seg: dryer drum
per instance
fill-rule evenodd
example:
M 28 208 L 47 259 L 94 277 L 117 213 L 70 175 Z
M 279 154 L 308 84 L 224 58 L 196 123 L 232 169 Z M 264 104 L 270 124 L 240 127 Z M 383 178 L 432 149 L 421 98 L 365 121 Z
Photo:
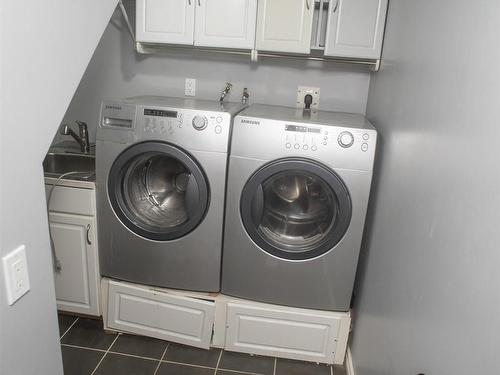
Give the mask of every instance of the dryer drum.
M 287 259 L 310 259 L 331 250 L 340 240 L 347 230 L 351 217 L 351 200 L 345 184 L 335 172 L 319 163 L 312 160 L 289 158 L 272 162 L 263 167 L 252 176 L 244 187 L 240 202 L 242 219 L 248 234 L 263 250 L 273 255 Z

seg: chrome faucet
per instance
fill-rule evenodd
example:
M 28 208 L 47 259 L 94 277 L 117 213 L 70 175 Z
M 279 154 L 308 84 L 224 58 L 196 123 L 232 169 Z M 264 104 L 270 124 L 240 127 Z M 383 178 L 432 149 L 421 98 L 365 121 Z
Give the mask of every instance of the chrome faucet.
M 70 135 L 79 143 L 81 152 L 84 153 L 89 153 L 90 149 L 90 145 L 89 140 L 87 124 L 82 121 L 76 120 L 75 122 L 79 128 L 79 135 L 74 131 L 65 123 L 61 131 L 61 135 Z

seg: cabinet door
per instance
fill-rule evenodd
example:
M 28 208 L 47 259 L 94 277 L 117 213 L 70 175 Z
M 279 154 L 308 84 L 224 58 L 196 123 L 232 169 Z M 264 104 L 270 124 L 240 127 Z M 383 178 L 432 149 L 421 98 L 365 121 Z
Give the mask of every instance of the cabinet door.
M 311 37 L 314 8 L 314 0 L 260 0 L 258 8 L 256 50 L 298 53 L 310 53 Z
M 255 44 L 255 33 L 257 9 L 257 0 L 195 0 L 197 5 L 196 9 L 195 32 L 195 45 L 200 46 L 247 49 L 253 49 Z
M 194 32 L 194 12 L 195 0 L 138 0 L 136 7 L 136 41 L 143 42 L 181 44 L 192 45 Z
M 51 212 L 49 216 L 49 225 L 56 253 L 61 265 L 61 271 L 54 274 L 57 305 L 59 310 L 90 315 L 100 315 L 98 295 L 99 277 L 96 243 L 96 225 L 95 218 L 91 217 Z
M 331 0 L 325 50 L 325 55 L 331 56 L 361 58 L 380 59 L 388 0 Z

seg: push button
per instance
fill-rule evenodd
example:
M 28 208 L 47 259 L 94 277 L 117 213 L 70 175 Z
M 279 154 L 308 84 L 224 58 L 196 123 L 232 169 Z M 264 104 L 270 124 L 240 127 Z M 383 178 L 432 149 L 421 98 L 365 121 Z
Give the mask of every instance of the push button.
M 219 125 L 218 124 L 215 128 L 215 133 L 217 134 L 221 134 L 222 130 L 222 127 Z
M 291 148 L 291 143 L 286 143 L 286 148 L 289 149 Z
M 363 143 L 361 146 L 361 150 L 364 152 L 366 152 L 368 149 L 368 145 L 367 143 Z
M 368 140 L 369 138 L 369 134 L 368 133 L 364 133 L 362 137 L 364 141 L 365 140 Z
M 295 149 L 299 149 L 300 147 L 300 146 L 297 142 L 294 146 Z

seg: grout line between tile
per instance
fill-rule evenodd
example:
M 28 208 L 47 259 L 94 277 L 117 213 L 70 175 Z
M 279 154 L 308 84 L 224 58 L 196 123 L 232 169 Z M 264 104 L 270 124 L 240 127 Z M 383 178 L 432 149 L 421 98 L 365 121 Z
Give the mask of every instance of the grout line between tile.
M 170 343 L 168 341 L 165 349 L 159 362 L 158 363 L 154 373 L 152 374 L 155 375 L 156 375 L 161 365 L 162 361 L 164 358 L 169 347 Z
M 276 375 L 277 359 L 277 357 L 275 357 L 274 360 L 273 375 Z
M 229 369 L 220 368 L 217 370 L 220 370 L 226 372 L 230 372 L 236 374 L 253 375 L 264 375 L 264 374 L 252 372 L 241 371 Z
M 130 357 L 147 360 L 154 361 L 162 361 L 157 358 L 155 358 L 143 356 L 127 353 L 117 352 L 110 350 L 106 353 L 112 354 L 124 356 Z
M 210 369 L 216 369 L 213 367 L 205 366 L 193 364 L 181 362 L 179 362 L 168 360 L 162 360 L 161 362 L 174 364 L 193 367 L 199 368 Z
M 102 352 L 106 352 L 106 350 L 94 348 L 80 346 L 76 345 L 68 344 L 61 344 L 61 346 L 63 346 L 68 347 L 81 349 L 95 351 Z
M 111 348 L 119 337 L 121 335 L 119 334 L 118 334 L 113 341 L 110 346 L 104 354 L 103 356 L 98 363 L 92 372 L 91 375 L 94 375 L 96 371 L 108 353 Z
M 79 317 L 76 317 L 75 321 L 71 324 L 69 328 L 61 335 L 63 336 L 60 336 L 60 340 L 62 340 L 62 339 L 70 330 L 76 323 L 79 319 Z
M 224 350 L 222 348 L 221 351 L 220 351 L 218 359 L 214 373 L 214 375 L 216 375 L 217 374 L 221 359 L 222 355 Z

